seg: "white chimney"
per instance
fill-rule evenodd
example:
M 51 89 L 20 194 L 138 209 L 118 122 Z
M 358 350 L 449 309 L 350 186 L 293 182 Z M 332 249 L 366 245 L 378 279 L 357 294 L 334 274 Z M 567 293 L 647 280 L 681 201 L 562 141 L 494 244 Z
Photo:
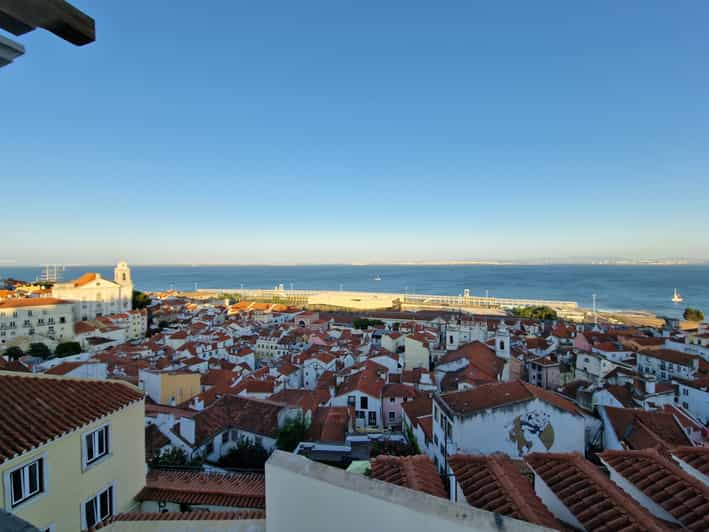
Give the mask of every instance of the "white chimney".
M 651 375 L 647 375 L 646 377 L 645 375 L 645 391 L 646 395 L 651 395 L 656 393 L 655 390 L 656 381 L 655 377 Z

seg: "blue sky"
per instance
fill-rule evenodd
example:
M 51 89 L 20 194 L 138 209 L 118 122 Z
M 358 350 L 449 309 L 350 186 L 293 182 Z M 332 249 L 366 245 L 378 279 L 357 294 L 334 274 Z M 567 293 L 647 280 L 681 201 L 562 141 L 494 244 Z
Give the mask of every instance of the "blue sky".
M 490 2 L 346 1 L 209 1 L 208 7 L 181 0 L 72 1 L 97 20 L 97 42 L 79 49 L 41 30 L 20 38 L 28 53 L 0 71 L 1 189 L 0 261 L 13 263 L 110 263 L 122 257 L 134 263 L 258 263 L 382 261 L 603 256 L 709 258 L 709 39 L 709 3 L 702 1 Z

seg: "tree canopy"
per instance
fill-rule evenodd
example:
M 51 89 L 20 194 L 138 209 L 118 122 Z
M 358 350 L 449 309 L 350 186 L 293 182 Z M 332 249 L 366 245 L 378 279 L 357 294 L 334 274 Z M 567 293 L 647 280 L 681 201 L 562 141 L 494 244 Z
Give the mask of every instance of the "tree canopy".
M 16 346 L 12 346 L 7 349 L 4 354 L 11 361 L 15 361 L 24 356 L 24 352 L 20 347 Z
M 56 357 L 65 357 L 81 353 L 82 351 L 81 345 L 77 342 L 72 341 L 68 342 L 64 342 L 57 345 L 55 352 Z
M 132 296 L 132 309 L 142 309 L 150 305 L 152 299 L 148 295 L 134 289 Z
M 358 318 L 353 320 L 353 324 L 354 328 L 361 330 L 367 330 L 370 326 L 375 327 L 380 327 L 385 324 L 380 320 L 376 320 L 365 318 Z
M 298 444 L 305 440 L 309 429 L 309 425 L 302 415 L 296 417 L 288 418 L 285 422 L 283 426 L 279 429 L 277 434 L 276 445 L 278 449 L 290 452 L 294 451 Z
M 40 341 L 35 343 L 30 343 L 29 348 L 27 354 L 46 360 L 51 357 L 52 353 L 48 346 Z
M 237 446 L 229 450 L 225 455 L 221 457 L 218 463 L 221 467 L 252 469 L 263 469 L 268 458 L 269 454 L 263 446 L 259 443 L 254 443 L 249 439 L 243 437 L 238 440 Z
M 688 321 L 704 321 L 704 316 L 703 312 L 699 309 L 689 307 L 685 309 L 683 315 L 684 319 Z
M 530 307 L 516 307 L 512 309 L 512 313 L 514 316 L 539 320 L 553 320 L 557 318 L 557 312 L 548 306 L 532 306 Z

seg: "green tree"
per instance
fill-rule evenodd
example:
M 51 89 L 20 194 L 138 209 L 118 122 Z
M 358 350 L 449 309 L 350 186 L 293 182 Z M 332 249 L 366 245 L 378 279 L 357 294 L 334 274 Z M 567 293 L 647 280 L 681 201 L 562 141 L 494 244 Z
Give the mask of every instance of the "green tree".
M 353 325 L 355 329 L 365 330 L 369 328 L 370 326 L 375 327 L 380 327 L 385 324 L 380 320 L 374 320 L 366 318 L 358 318 L 353 321 Z
M 704 321 L 704 316 L 703 312 L 699 309 L 689 307 L 685 309 L 683 315 L 684 319 L 688 321 Z
M 310 426 L 301 414 L 300 416 L 289 418 L 285 421 L 284 425 L 278 430 L 277 434 L 276 445 L 278 449 L 290 452 L 293 452 L 299 443 L 305 440 Z
M 512 313 L 514 316 L 538 320 L 553 320 L 557 318 L 557 312 L 548 306 L 533 306 L 531 307 L 516 307 L 512 309 Z
M 77 342 L 70 341 L 72 342 L 65 342 L 58 344 L 55 350 L 55 356 L 60 358 L 82 353 L 81 345 Z
M 139 291 L 134 290 L 132 296 L 132 309 L 142 309 L 150 305 L 152 299 L 147 295 Z
M 16 346 L 12 346 L 7 349 L 4 354 L 11 361 L 15 361 L 24 356 L 24 352 L 20 347 Z
M 48 346 L 46 344 L 39 342 L 35 343 L 31 343 L 29 347 L 28 353 L 29 355 L 41 358 L 42 360 L 46 360 L 51 357 L 52 353 Z
M 229 452 L 220 458 L 219 465 L 223 467 L 253 469 L 263 469 L 268 458 L 269 454 L 260 443 L 254 443 L 249 439 L 243 437 L 239 439 L 236 447 L 232 448 Z
M 189 461 L 187 454 L 182 448 L 171 447 L 168 451 L 164 452 L 159 456 L 155 457 L 152 463 L 155 465 L 168 466 L 174 466 L 187 465 Z

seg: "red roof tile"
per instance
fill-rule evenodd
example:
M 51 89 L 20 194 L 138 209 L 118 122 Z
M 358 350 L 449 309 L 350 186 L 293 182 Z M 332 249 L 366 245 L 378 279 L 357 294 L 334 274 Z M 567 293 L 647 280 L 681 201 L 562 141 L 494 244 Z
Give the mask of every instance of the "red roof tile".
M 71 362 L 69 361 L 61 363 L 45 372 L 48 375 L 64 375 L 81 366 L 87 363 L 82 361 L 78 362 Z
M 618 438 L 622 440 L 632 449 L 641 449 L 660 446 L 669 447 L 681 445 L 691 445 L 691 442 L 673 415 L 659 411 L 646 411 L 606 406 L 605 411 Z
M 273 402 L 234 396 L 225 396 L 210 407 L 200 412 L 193 417 L 195 423 L 196 441 L 198 445 L 229 428 L 235 428 L 270 437 L 274 436 L 278 426 L 278 414 L 285 405 Z
M 4 309 L 28 307 L 44 306 L 62 304 L 71 304 L 70 301 L 50 297 L 44 298 L 19 298 L 0 301 L 0 309 Z
M 350 416 L 348 407 L 319 407 L 312 417 L 308 435 L 308 441 L 339 443 L 344 443 L 349 426 Z
M 531 453 L 525 459 L 535 472 L 578 520 L 586 530 L 597 532 L 631 532 L 660 531 L 665 530 L 665 526 L 660 526 L 652 516 L 594 466 L 579 454 Z
M 129 512 L 118 514 L 112 521 L 198 521 L 237 520 L 265 520 L 265 512 L 259 511 L 192 511 L 190 512 Z
M 675 448 L 670 452 L 672 454 L 703 474 L 709 477 L 709 447 L 702 447 L 704 448 L 685 446 Z
M 6 374 L 0 376 L 0 463 L 45 444 L 54 439 L 91 423 L 133 403 L 143 400 L 143 394 L 138 390 L 126 384 L 113 381 L 95 381 L 91 380 L 41 376 L 28 374 Z
M 668 512 L 685 527 L 694 531 L 709 531 L 709 487 L 683 471 L 676 465 L 658 453 L 655 448 L 637 451 L 607 451 L 599 455 L 605 463 Z
M 447 459 L 458 483 L 461 487 L 466 500 L 472 506 L 553 529 L 560 529 L 561 526 L 537 496 L 530 481 L 524 477 L 508 457 L 501 455 L 482 456 L 464 455 L 455 455 Z
M 371 460 L 371 478 L 387 482 L 419 491 L 447 499 L 447 494 L 438 472 L 435 466 L 428 456 L 424 455 L 409 456 L 405 457 L 381 455 Z
M 445 393 L 440 396 L 441 400 L 457 413 L 466 414 L 500 407 L 514 403 L 526 402 L 536 398 L 548 403 L 558 408 L 574 414 L 579 414 L 579 409 L 571 402 L 554 393 L 520 381 L 511 382 L 496 382 L 479 386 L 475 389 L 456 392 Z
M 263 474 L 257 473 L 216 473 L 185 471 L 155 470 L 148 473 L 146 480 L 146 486 L 134 497 L 139 501 L 163 501 L 181 504 L 225 506 L 230 507 L 264 509 L 265 505 L 265 479 Z

